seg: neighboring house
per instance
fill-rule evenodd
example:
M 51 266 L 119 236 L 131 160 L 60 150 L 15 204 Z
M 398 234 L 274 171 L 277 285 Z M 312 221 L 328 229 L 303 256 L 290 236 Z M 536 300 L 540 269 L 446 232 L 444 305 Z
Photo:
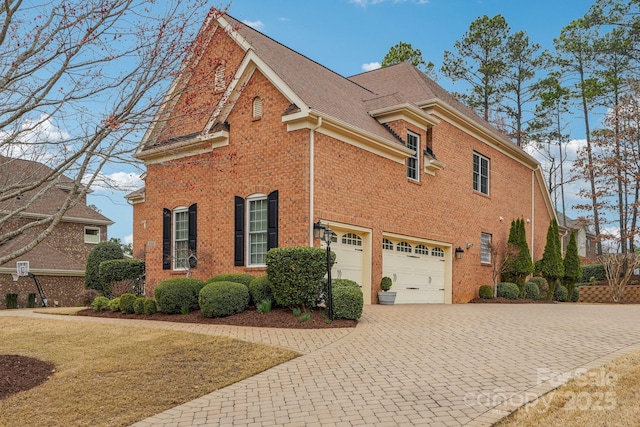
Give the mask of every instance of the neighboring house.
M 107 239 L 107 226 L 114 223 L 107 218 L 86 205 L 86 198 L 82 197 L 77 204 L 69 209 L 55 228 L 52 234 L 28 252 L 13 261 L 0 265 L 0 307 L 5 308 L 4 300 L 7 293 L 16 293 L 20 296 L 18 302 L 21 307 L 26 307 L 29 293 L 37 293 L 36 285 L 32 277 L 21 277 L 14 283 L 11 274 L 16 272 L 16 261 L 28 261 L 30 272 L 35 275 L 41 284 L 48 301 L 48 305 L 72 306 L 79 303 L 83 291 L 86 262 L 89 252 L 98 243 Z M 2 225 L 2 232 L 15 229 L 29 222 L 50 217 L 56 213 L 71 189 L 73 182 L 62 175 L 49 189 L 38 196 L 36 200 L 23 211 Z M 0 189 L 4 189 L 19 182 L 23 185 L 30 182 L 37 183 L 52 170 L 39 162 L 16 159 L 0 156 Z M 0 254 L 4 255 L 24 247 L 33 240 L 42 229 L 37 227 L 29 229 L 17 237 L 0 243 Z M 20 208 L 33 199 L 33 195 L 53 182 L 48 182 L 35 189 L 0 203 L 0 218 Z
M 135 156 L 146 164 L 145 187 L 127 196 L 134 210 L 134 256 L 146 260 L 147 294 L 163 279 L 189 274 L 204 279 L 218 273 L 243 272 L 264 276 L 266 251 L 277 246 L 322 246 L 313 236 L 313 225 L 319 220 L 336 232 L 331 247 L 338 257 L 331 277 L 353 279 L 362 286 L 366 303 L 376 303 L 381 277 L 390 276 L 397 294 L 396 303 L 437 303 L 466 302 L 477 296 L 479 286 L 492 282 L 492 260 L 489 244 L 499 245 L 506 243 L 512 219 L 524 217 L 533 259 L 542 258 L 548 224 L 555 216 L 538 162 L 409 63 L 404 63 L 345 78 L 230 17 L 211 18 L 202 28 L 200 39 L 207 41 L 201 56 L 192 60 L 201 71 L 216 70 L 207 87 L 194 87 L 184 95 L 168 93 L 177 99 L 168 110 L 159 112 L 163 124 L 149 129 Z M 177 82 L 174 87 L 191 87 L 191 82 Z
M 596 253 L 595 234 L 590 230 L 588 220 L 583 218 L 575 219 L 570 218 L 558 211 L 556 213 L 558 220 L 559 230 L 561 235 L 562 249 L 563 255 L 565 252 L 569 241 L 571 230 L 575 233 L 578 250 L 578 254 L 581 258 L 582 262 L 586 264 L 596 262 Z

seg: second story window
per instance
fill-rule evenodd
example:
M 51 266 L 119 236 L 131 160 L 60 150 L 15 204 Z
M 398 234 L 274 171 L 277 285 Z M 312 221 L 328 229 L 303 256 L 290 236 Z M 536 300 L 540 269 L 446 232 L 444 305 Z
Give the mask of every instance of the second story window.
M 489 159 L 479 154 L 474 152 L 473 155 L 473 190 L 481 193 L 489 196 L 489 185 L 490 167 L 490 163 Z
M 419 136 L 411 132 L 407 132 L 407 148 L 415 151 L 414 154 L 407 158 L 407 177 L 414 180 L 419 180 L 419 155 L 420 151 Z

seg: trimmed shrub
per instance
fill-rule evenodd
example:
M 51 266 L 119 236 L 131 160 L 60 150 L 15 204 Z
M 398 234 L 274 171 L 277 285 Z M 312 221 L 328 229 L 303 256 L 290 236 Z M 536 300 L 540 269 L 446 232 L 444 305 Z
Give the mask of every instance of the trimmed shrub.
M 9 309 L 17 309 L 18 307 L 18 294 L 14 293 L 7 293 L 6 296 L 6 308 Z
M 90 289 L 94 289 L 99 292 L 104 292 L 104 285 L 100 277 L 99 268 L 100 263 L 108 260 L 123 259 L 124 255 L 121 247 L 118 243 L 110 241 L 105 241 L 97 244 L 90 252 L 87 258 L 85 277 L 85 288 Z
M 520 293 L 520 288 L 514 283 L 506 282 L 502 282 L 497 284 L 497 297 L 500 297 L 508 299 L 517 299 Z
M 481 285 L 479 289 L 479 297 L 482 299 L 492 299 L 494 295 L 493 292 L 493 287 L 490 285 Z
M 539 276 L 535 276 L 530 279 L 529 282 L 535 283 L 538 287 L 539 293 L 539 298 L 537 299 L 543 300 L 547 299 L 547 294 L 549 289 L 549 285 L 547 280 L 543 277 Z
M 390 290 L 392 286 L 392 281 L 390 277 L 386 277 L 386 276 L 382 278 L 380 284 L 380 289 L 385 292 Z
M 248 307 L 250 298 L 249 291 L 246 285 L 235 282 L 226 282 L 212 282 L 204 286 L 199 294 L 199 302 L 202 315 L 206 317 L 223 317 L 239 313 L 243 311 Z
M 577 286 L 573 288 L 573 291 L 571 295 L 570 301 L 573 302 L 578 302 L 579 298 L 579 289 Z
M 28 303 L 27 307 L 30 308 L 35 308 L 36 304 L 36 294 L 34 293 L 29 293 L 28 296 Z
M 180 278 L 168 279 L 158 284 L 154 291 L 154 296 L 159 310 L 164 313 L 169 314 L 174 314 L 183 313 L 199 309 L 198 300 L 198 296 L 200 291 L 205 285 L 203 281 L 195 278 L 182 277 Z
M 94 300 L 91 305 L 94 310 L 97 311 L 104 311 L 108 309 L 109 307 L 109 299 L 103 296 L 99 296 L 94 299 Z
M 124 313 L 128 314 L 132 314 L 135 312 L 134 309 L 134 303 L 137 297 L 136 295 L 129 293 L 125 293 L 120 296 L 120 310 Z
M 157 306 L 156 301 L 152 298 L 145 298 L 143 306 L 144 314 L 151 315 L 156 313 L 157 311 Z
M 363 294 L 360 286 L 354 281 L 343 279 L 332 280 L 332 292 L 334 319 L 344 319 L 357 320 L 361 317 L 363 309 Z
M 309 307 L 313 306 L 317 298 L 320 283 L 327 271 L 327 265 L 326 253 L 324 249 L 312 247 L 283 247 L 270 249 L 266 256 L 267 273 L 275 301 L 281 306 L 288 307 Z M 331 265 L 335 260 L 335 253 L 331 253 L 332 260 Z
M 146 298 L 141 296 L 136 298 L 133 305 L 134 309 L 134 313 L 139 315 L 144 313 L 144 305 Z
M 221 274 L 213 276 L 205 281 L 205 285 L 214 282 L 226 281 L 230 282 L 241 283 L 248 287 L 251 281 L 256 278 L 252 275 L 247 273 L 230 273 L 226 274 Z
M 249 290 L 251 299 L 250 304 L 258 305 L 267 300 L 273 302 L 274 299 L 269 280 L 267 276 L 261 276 L 253 279 L 248 285 Z
M 540 296 L 540 292 L 537 283 L 531 281 L 527 281 L 524 286 L 525 294 L 525 298 L 528 299 L 534 300 L 538 300 Z
M 593 264 L 589 265 L 582 265 L 582 277 L 579 282 L 599 282 L 607 280 L 605 271 L 604 267 L 600 264 Z
M 113 311 L 115 312 L 120 311 L 120 297 L 116 297 L 116 298 L 111 299 L 109 303 L 109 308 Z
M 566 302 L 569 300 L 568 291 L 566 287 L 562 285 L 558 285 L 555 290 L 554 296 L 554 300 L 560 302 Z
M 126 288 L 120 290 L 130 293 L 135 293 L 135 284 L 145 275 L 145 262 L 141 259 L 118 259 L 108 260 L 100 262 L 98 270 L 100 279 L 103 287 L 103 293 L 111 296 L 114 290 L 114 285 L 119 282 L 125 282 Z

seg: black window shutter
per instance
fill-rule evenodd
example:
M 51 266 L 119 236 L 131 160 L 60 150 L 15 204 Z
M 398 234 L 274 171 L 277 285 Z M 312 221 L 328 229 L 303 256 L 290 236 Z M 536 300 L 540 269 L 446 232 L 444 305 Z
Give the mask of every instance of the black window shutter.
M 278 192 L 277 190 L 270 193 L 267 198 L 268 204 L 267 209 L 267 217 L 268 221 L 267 230 L 267 250 L 278 247 Z
M 188 229 L 188 247 L 190 255 L 189 260 L 190 268 L 195 268 L 197 265 L 197 204 L 195 203 L 189 206 L 188 214 L 189 216 Z
M 162 231 L 163 229 L 162 246 L 162 265 L 164 270 L 171 269 L 171 236 L 172 214 L 170 209 L 164 208 L 163 211 L 163 224 Z
M 234 266 L 243 266 L 244 264 L 245 251 L 244 247 L 245 241 L 244 237 L 245 215 L 245 202 L 244 198 L 235 195 L 234 202 Z

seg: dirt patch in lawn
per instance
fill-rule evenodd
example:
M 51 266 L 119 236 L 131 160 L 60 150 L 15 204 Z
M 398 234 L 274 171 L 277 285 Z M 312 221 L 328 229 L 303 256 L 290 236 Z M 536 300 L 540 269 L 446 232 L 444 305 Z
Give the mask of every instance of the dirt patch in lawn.
M 342 328 L 355 327 L 358 322 L 354 320 L 336 319 L 329 323 L 323 311 L 313 311 L 310 319 L 303 322 L 298 318 L 294 316 L 291 309 L 281 308 L 276 308 L 267 313 L 261 313 L 256 309 L 248 309 L 236 315 L 214 318 L 205 317 L 198 310 L 187 314 L 167 314 L 159 312 L 151 315 L 139 314 L 127 314 L 110 310 L 102 311 L 96 311 L 92 309 L 86 309 L 78 312 L 77 316 L 85 316 L 128 319 L 139 319 L 188 323 L 219 324 L 250 327 L 307 329 Z
M 53 363 L 42 361 L 38 359 L 20 355 L 0 354 L 0 400 L 12 394 L 19 392 L 28 390 L 45 382 L 56 371 Z

